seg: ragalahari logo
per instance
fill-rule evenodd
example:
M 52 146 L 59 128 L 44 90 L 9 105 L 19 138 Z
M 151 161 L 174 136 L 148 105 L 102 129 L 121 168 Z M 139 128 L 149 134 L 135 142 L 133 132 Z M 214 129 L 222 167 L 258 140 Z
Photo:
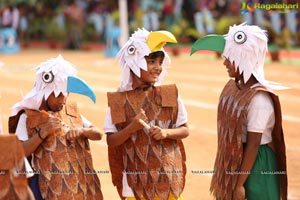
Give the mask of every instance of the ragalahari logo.
M 272 12 L 283 13 L 287 13 L 291 10 L 299 10 L 300 4 L 298 3 L 255 3 L 251 5 L 250 4 L 246 2 L 242 2 L 241 7 L 241 15 L 243 15 L 250 12 L 250 13 L 257 9 L 264 10 L 270 13 Z
M 241 9 L 241 15 L 243 15 L 250 12 L 254 12 L 254 8 L 249 4 L 245 2 L 242 2 Z

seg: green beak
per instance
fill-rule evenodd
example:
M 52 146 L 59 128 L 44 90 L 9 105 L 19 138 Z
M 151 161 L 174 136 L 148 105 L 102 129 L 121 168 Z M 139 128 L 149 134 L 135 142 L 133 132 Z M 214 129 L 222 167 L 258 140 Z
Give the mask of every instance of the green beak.
M 223 53 L 225 45 L 225 41 L 224 36 L 218 35 L 208 35 L 199 39 L 192 45 L 192 49 L 190 55 L 191 55 L 197 51 L 200 50 L 208 50 L 215 51 L 221 53 Z
M 71 76 L 68 77 L 67 86 L 67 92 L 70 92 L 80 94 L 87 96 L 95 103 L 96 101 L 96 96 L 94 92 L 90 86 L 83 80 L 77 77 Z

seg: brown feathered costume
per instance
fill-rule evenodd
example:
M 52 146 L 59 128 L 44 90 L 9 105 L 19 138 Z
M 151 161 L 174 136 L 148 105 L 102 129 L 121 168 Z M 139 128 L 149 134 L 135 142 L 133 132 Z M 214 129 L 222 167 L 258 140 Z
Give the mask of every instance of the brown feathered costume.
M 0 135 L 0 183 L 1 187 L 0 192 L 0 199 L 6 200 L 29 200 L 32 195 L 27 183 L 26 173 L 30 173 L 25 170 L 24 159 L 24 152 L 22 144 L 15 135 Z
M 257 92 L 261 90 L 266 91 L 263 87 L 257 87 L 249 90 L 247 89 L 243 90 L 238 89 L 234 80 L 230 80 L 225 87 L 220 97 L 218 109 L 218 149 L 215 162 L 214 173 L 211 183 L 211 190 L 214 196 L 215 196 L 219 199 L 223 199 L 230 200 L 236 185 L 239 172 L 243 157 L 242 128 L 245 113 L 252 98 Z M 274 104 L 275 112 L 275 126 L 272 133 L 272 136 L 278 163 L 278 171 L 286 172 L 286 159 L 284 138 L 282 128 L 281 108 L 278 96 L 273 93 L 269 92 Z M 286 199 L 287 193 L 287 181 L 286 174 L 280 174 L 280 187 L 282 199 Z M 227 120 L 220 120 L 225 119 Z
M 128 185 L 132 188 L 136 198 L 139 199 L 143 197 L 150 200 L 157 196 L 163 200 L 167 200 L 171 192 L 177 200 L 183 190 L 185 182 L 185 175 L 186 173 L 184 148 L 181 140 L 166 139 L 162 140 L 156 140 L 149 136 L 146 130 L 144 129 L 139 131 L 132 136 L 122 145 L 115 147 L 109 147 L 109 162 L 112 174 L 113 183 L 117 186 L 118 192 L 122 197 L 122 173 L 125 172 L 128 181 Z M 177 118 L 177 90 L 175 85 L 165 85 L 167 86 L 153 87 L 146 91 L 142 90 L 138 90 L 125 92 L 108 93 L 108 100 L 111 111 L 112 120 L 119 131 L 127 126 L 132 118 L 143 108 L 150 121 L 154 121 L 156 125 L 165 128 L 174 128 Z
M 66 139 L 65 135 L 67 130 L 70 128 L 74 128 L 83 127 L 82 120 L 75 103 L 69 103 L 59 112 L 53 113 L 53 116 L 62 120 L 62 128 L 54 134 L 49 135 L 33 153 L 34 170 L 39 172 L 39 187 L 42 197 L 46 199 L 103 199 L 101 189 L 100 181 L 93 167 L 92 158 L 90 150 L 89 143 L 87 138 L 78 138 L 72 143 Z M 30 138 L 37 134 L 37 131 L 43 127 L 50 117 L 38 111 L 25 109 L 27 116 L 26 126 Z

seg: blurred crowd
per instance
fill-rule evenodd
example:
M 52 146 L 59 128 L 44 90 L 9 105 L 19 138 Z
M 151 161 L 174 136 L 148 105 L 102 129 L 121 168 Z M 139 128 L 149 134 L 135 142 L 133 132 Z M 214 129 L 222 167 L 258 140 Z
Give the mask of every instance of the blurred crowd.
M 143 27 L 149 30 L 153 30 L 165 29 L 172 32 L 176 36 L 180 43 L 189 43 L 204 35 L 213 33 L 222 34 L 228 32 L 228 26 L 234 24 L 245 22 L 258 25 L 267 30 L 271 41 L 270 42 L 282 47 L 295 46 L 300 46 L 300 13 L 299 11 L 300 3 L 296 0 L 200 0 L 127 0 L 128 8 L 129 33 L 137 29 L 136 28 Z M 58 41 L 63 42 L 66 48 L 75 49 L 80 48 L 81 42 L 86 41 L 101 43 L 105 41 L 106 33 L 111 26 L 118 25 L 119 19 L 118 0 L 19 0 L 0 0 L 0 17 L 1 27 L 11 27 L 17 30 L 20 40 L 24 43 L 33 40 Z M 297 9 L 273 9 L 269 10 L 253 8 L 255 3 L 266 4 L 299 4 Z

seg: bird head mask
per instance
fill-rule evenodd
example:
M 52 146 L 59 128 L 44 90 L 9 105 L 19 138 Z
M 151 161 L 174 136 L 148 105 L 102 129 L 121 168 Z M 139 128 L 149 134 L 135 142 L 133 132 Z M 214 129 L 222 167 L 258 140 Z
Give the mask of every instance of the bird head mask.
M 53 58 L 47 61 L 40 64 L 36 67 L 36 74 L 34 86 L 32 90 L 24 97 L 22 101 L 14 105 L 13 110 L 13 114 L 15 114 L 20 110 L 26 108 L 38 110 L 44 98 L 46 101 L 52 92 L 54 94 L 56 98 L 61 92 L 65 96 L 67 96 L 69 92 L 81 94 L 85 95 L 91 98 L 95 103 L 96 98 L 95 94 L 88 84 L 84 81 L 76 76 L 77 71 L 72 65 L 71 63 L 63 59 L 63 58 L 60 54 L 57 58 Z
M 158 51 L 163 51 L 165 55 L 165 58 L 162 65 L 162 71 L 160 75 L 156 84 L 154 85 L 159 85 L 162 81 L 166 73 L 166 68 L 170 63 L 170 59 L 163 47 L 167 42 L 176 43 L 176 39 L 173 34 L 167 31 L 158 31 L 150 32 L 144 29 L 139 29 L 135 31 L 119 52 L 117 56 L 119 58 L 122 71 L 121 84 L 119 90 L 124 91 L 132 89 L 132 76 L 130 72 L 131 70 L 136 76 L 140 77 L 141 73 L 140 69 L 147 71 L 147 64 L 145 58 L 147 56 L 151 53 Z
M 268 40 L 267 36 L 266 31 L 257 26 L 253 25 L 248 25 L 244 22 L 243 24 L 230 26 L 229 31 L 226 35 L 208 35 L 201 38 L 196 41 L 192 46 L 191 54 L 192 54 L 199 50 L 209 50 L 218 52 L 223 54 L 224 57 L 228 59 L 231 63 L 235 63 L 236 70 L 239 69 L 240 74 L 243 74 L 244 81 L 247 82 L 252 75 L 256 78 L 258 82 L 267 88 L 272 89 L 284 89 L 285 87 L 279 85 L 273 82 L 265 81 L 264 71 L 263 66 L 264 68 L 265 57 L 268 50 Z

